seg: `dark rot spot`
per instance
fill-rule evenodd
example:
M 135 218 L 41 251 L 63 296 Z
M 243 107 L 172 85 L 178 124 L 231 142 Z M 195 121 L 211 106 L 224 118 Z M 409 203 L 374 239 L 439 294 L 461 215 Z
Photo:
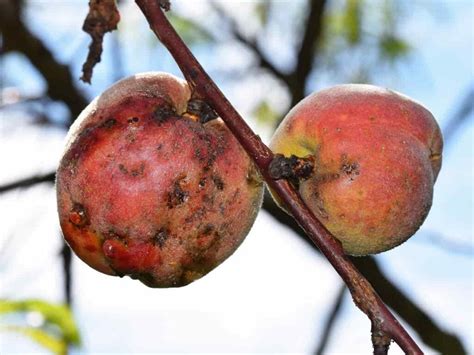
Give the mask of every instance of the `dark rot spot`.
M 221 177 L 217 175 L 213 175 L 212 178 L 213 181 L 215 185 L 218 190 L 223 190 L 224 188 L 224 183 Z
M 166 228 L 161 228 L 153 237 L 151 242 L 160 247 L 160 250 L 164 245 L 169 236 L 168 234 L 168 230 L 164 229 Z
M 341 165 L 341 171 L 347 175 L 348 176 L 349 176 L 351 181 L 355 179 L 353 178 L 358 175 L 359 175 L 359 167 L 358 163 L 355 162 L 349 163 L 346 162 Z
M 168 208 L 172 208 L 182 204 L 186 202 L 187 201 L 189 197 L 189 193 L 182 188 L 186 185 L 186 183 L 185 178 L 180 178 L 175 181 L 173 185 L 172 189 L 173 190 L 168 193 L 167 204 Z
M 113 127 L 117 122 L 114 118 L 109 118 L 100 125 L 101 128 L 104 128 L 109 129 Z
M 75 203 L 69 215 L 69 221 L 73 224 L 78 227 L 81 227 L 85 225 L 89 222 L 85 209 L 83 205 L 78 203 Z
M 130 169 L 130 170 L 125 167 L 125 165 L 121 164 L 118 165 L 119 170 L 124 174 L 130 174 L 130 176 L 135 177 L 142 176 L 145 168 L 145 164 L 146 163 L 142 162 L 139 167 L 134 169 Z
M 126 121 L 130 124 L 135 124 L 139 122 L 139 118 L 137 117 L 133 117 L 129 119 Z
M 204 177 L 200 179 L 198 184 L 199 188 L 201 188 L 205 187 L 207 179 Z
M 153 113 L 153 117 L 156 122 L 161 123 L 165 122 L 168 118 L 175 116 L 176 116 L 176 112 L 172 106 L 166 103 L 162 103 L 161 105 L 157 107 Z
M 146 165 L 142 162 L 139 167 L 140 168 L 134 169 L 133 168 L 130 172 L 131 176 L 135 177 L 143 175 L 144 170 L 145 166 Z
M 213 224 L 206 224 L 203 230 L 203 234 L 206 235 L 212 234 L 211 233 L 215 228 Z
M 118 166 L 120 171 L 125 174 L 128 174 L 128 170 L 126 168 L 123 164 L 119 164 Z

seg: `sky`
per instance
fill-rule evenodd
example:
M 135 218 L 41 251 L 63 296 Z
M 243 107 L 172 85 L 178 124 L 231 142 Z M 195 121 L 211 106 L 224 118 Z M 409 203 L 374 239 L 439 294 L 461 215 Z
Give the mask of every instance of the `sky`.
M 276 224 L 265 212 L 261 212 L 249 235 L 235 254 L 204 278 L 184 288 L 160 290 L 150 289 L 128 278 L 121 279 L 99 274 L 74 258 L 74 312 L 82 333 L 83 347 L 74 350 L 74 354 L 170 352 L 308 353 L 316 348 L 324 321 L 341 282 L 328 263 L 288 230 Z M 443 168 L 436 183 L 432 209 L 420 231 L 405 244 L 377 257 L 387 275 L 447 330 L 460 335 L 469 353 L 474 353 L 473 296 L 473 128 L 471 115 L 468 123 L 461 127 L 445 148 Z M 471 1 L 416 2 L 411 13 L 403 23 L 403 32 L 409 35 L 415 50 L 406 66 L 394 76 L 389 73 L 376 78 L 375 84 L 387 86 L 410 96 L 427 106 L 443 128 L 453 114 L 465 92 L 473 82 L 473 32 L 474 6 Z M 60 243 L 54 191 L 49 184 L 0 196 L 0 215 L 3 219 L 0 234 L 0 298 L 40 298 L 59 302 L 62 297 L 59 251 Z M 60 129 L 47 129 L 29 124 L 29 119 L 17 111 L 0 111 L 0 185 L 31 174 L 52 171 L 61 156 L 65 132 Z M 87 36 L 79 32 L 87 8 L 82 1 L 33 0 L 29 14 L 32 30 L 40 36 L 62 62 L 70 63 L 77 78 L 88 43 Z M 229 44 L 211 53 L 202 46 L 195 49 L 196 55 L 211 72 L 233 104 L 246 117 L 250 117 L 253 105 L 263 96 L 271 94 L 276 107 L 284 107 L 288 100 L 278 83 L 256 76 L 238 82 L 223 80 L 222 63 L 237 68 L 246 67 L 252 60 L 249 54 Z M 134 5 L 130 2 L 123 13 L 119 39 L 128 45 L 123 50 L 123 73 L 162 70 L 178 74 L 178 70 L 162 47 L 150 45 L 154 39 Z M 370 347 L 369 322 L 347 296 L 327 352 L 337 354 L 365 354 Z M 44 83 L 36 71 L 21 56 L 13 54 L 2 60 L 0 67 L 5 86 L 16 86 L 25 94 L 36 95 L 44 89 Z M 111 41 L 107 41 L 102 63 L 96 67 L 92 86 L 77 84 L 91 98 L 112 83 L 114 59 L 110 55 Z M 0 333 L 0 352 L 7 354 L 41 353 L 43 349 L 15 334 Z M 459 254 L 450 251 L 433 240 L 433 232 L 455 245 L 468 245 L 467 252 Z M 176 4 L 178 11 L 196 16 L 206 11 L 201 2 Z M 310 91 L 338 83 L 326 77 L 314 81 Z M 268 142 L 269 131 L 251 120 L 251 125 Z M 281 64 L 283 68 L 290 61 L 289 48 L 282 47 Z M 65 113 L 58 104 L 51 111 L 59 121 Z M 241 3 L 231 2 L 235 15 L 245 18 L 246 14 L 235 11 Z M 270 39 L 267 51 L 275 47 L 274 39 Z M 395 344 L 390 354 L 402 353 Z M 276 7 L 286 5 L 276 1 Z

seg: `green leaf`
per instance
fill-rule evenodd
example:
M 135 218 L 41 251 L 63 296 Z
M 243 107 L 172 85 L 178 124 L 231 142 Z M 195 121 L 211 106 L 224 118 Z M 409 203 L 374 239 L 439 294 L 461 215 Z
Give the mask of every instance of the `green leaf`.
M 382 36 L 379 43 L 380 51 L 381 56 L 388 59 L 388 60 L 393 61 L 407 55 L 410 52 L 411 48 L 409 44 L 406 41 L 391 34 L 387 34 L 389 35 Z
M 361 36 L 361 22 L 362 4 L 362 0 L 347 0 L 347 1 L 343 16 L 343 26 L 346 39 L 350 45 L 354 45 L 360 42 Z
M 67 351 L 67 343 L 49 334 L 45 331 L 41 329 L 37 328 L 30 327 L 12 326 L 2 326 L 0 329 L 19 333 L 28 337 L 35 341 L 42 346 L 46 348 L 55 354 L 60 355 L 65 355 Z
M 268 21 L 270 9 L 271 2 L 267 0 L 263 0 L 255 5 L 255 11 L 257 16 L 259 20 L 262 25 L 266 25 Z
M 266 101 L 262 101 L 255 108 L 254 107 L 253 114 L 256 118 L 257 122 L 266 124 L 269 123 L 275 123 L 279 117 L 280 116 L 277 112 L 273 110 L 269 103 Z
M 0 314 L 4 313 L 19 312 L 31 312 L 35 311 L 40 313 L 44 318 L 46 323 L 48 324 L 57 326 L 61 332 L 63 338 L 68 344 L 79 345 L 80 343 L 80 337 L 79 332 L 70 309 L 66 305 L 49 303 L 41 300 L 34 300 L 15 301 L 7 300 L 0 300 Z
M 183 17 L 176 14 L 169 14 L 168 17 L 174 28 L 188 45 L 193 44 L 205 42 L 214 42 L 214 36 L 202 26 L 195 22 L 189 19 Z

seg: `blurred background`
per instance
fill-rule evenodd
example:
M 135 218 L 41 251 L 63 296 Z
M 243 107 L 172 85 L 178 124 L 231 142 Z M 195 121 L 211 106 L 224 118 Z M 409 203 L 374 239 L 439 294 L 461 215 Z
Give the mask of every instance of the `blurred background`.
M 89 8 L 85 0 L 0 0 L 0 354 L 52 353 L 93 354 L 197 352 L 370 354 L 370 322 L 354 305 L 337 274 L 292 221 L 266 197 L 263 210 L 243 245 L 221 266 L 202 279 L 182 289 L 150 289 L 128 278 L 121 279 L 99 274 L 77 259 L 63 243 L 58 223 L 53 182 L 68 126 L 92 98 L 121 78 L 142 71 L 159 70 L 181 75 L 172 58 L 149 30 L 149 26 L 133 1 L 119 1 L 121 19 L 118 30 L 105 36 L 102 60 L 95 68 L 91 86 L 78 80 L 91 38 L 80 29 Z M 207 71 L 255 131 L 267 142 L 277 124 L 292 106 L 309 93 L 339 83 L 356 82 L 371 83 L 397 90 L 424 104 L 433 113 L 443 131 L 445 140 L 443 167 L 435 187 L 434 203 L 428 218 L 414 237 L 396 249 L 377 256 L 353 260 L 426 353 L 458 354 L 474 353 L 473 296 L 473 119 L 474 85 L 473 38 L 474 5 L 471 0 L 419 1 L 374 0 L 213 1 L 173 1 L 168 17 Z M 390 354 L 402 353 L 393 343 Z

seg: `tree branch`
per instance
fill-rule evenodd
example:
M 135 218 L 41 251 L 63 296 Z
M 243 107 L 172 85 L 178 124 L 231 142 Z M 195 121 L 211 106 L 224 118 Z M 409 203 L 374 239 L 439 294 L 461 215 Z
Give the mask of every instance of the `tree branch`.
M 347 289 L 345 285 L 346 284 L 342 284 L 339 289 L 335 300 L 333 306 L 329 312 L 328 317 L 323 328 L 323 334 L 322 332 L 320 343 L 315 353 L 317 355 L 323 355 L 325 351 L 330 338 L 331 333 L 335 325 L 335 322 L 340 312 L 344 297 Z
M 461 103 L 458 107 L 454 114 L 447 123 L 443 130 L 443 135 L 445 142 L 450 141 L 452 137 L 458 128 L 468 119 L 469 115 L 473 112 L 474 108 L 474 84 L 468 90 L 463 99 Z
M 326 0 L 308 0 L 309 13 L 306 21 L 301 43 L 298 51 L 295 69 L 291 75 L 289 84 L 292 94 L 292 101 L 290 107 L 294 107 L 299 101 L 305 97 L 305 91 L 307 80 L 312 69 L 314 63 L 317 45 L 322 33 L 322 29 L 323 17 L 326 4 Z
M 273 153 L 249 127 L 207 74 L 178 35 L 167 19 L 157 2 L 152 0 L 135 0 L 144 14 L 152 29 L 174 58 L 192 89 L 195 97 L 202 98 L 213 107 L 255 163 L 266 182 L 285 205 L 287 209 L 303 228 L 308 236 L 323 253 L 348 286 L 352 294 L 355 304 L 368 316 L 372 323 L 374 346 L 376 350 L 381 340 L 389 337 L 394 339 L 401 348 L 412 354 L 422 354 L 421 350 L 390 312 L 369 283 L 357 270 L 354 265 L 344 253 L 341 245 L 315 217 L 292 186 L 285 180 L 273 180 L 270 176 L 268 167 L 273 159 Z
M 426 344 L 438 352 L 444 354 L 466 354 L 466 351 L 458 337 L 442 330 L 429 315 L 411 300 L 395 285 L 386 277 L 374 257 L 359 257 L 351 259 L 357 267 L 369 281 L 386 304 L 392 309 L 414 329 L 423 341 Z M 294 220 L 277 206 L 269 194 L 265 194 L 263 209 L 279 222 L 293 230 L 294 232 L 311 246 L 315 251 L 320 252 L 307 239 L 303 231 Z
M 25 188 L 30 187 L 36 184 L 46 182 L 52 183 L 55 179 L 55 172 L 51 172 L 46 174 L 34 176 L 23 179 L 18 180 L 4 185 L 0 186 L 0 193 L 8 192 L 8 191 L 20 188 Z
M 41 74 L 44 78 L 48 86 L 47 94 L 51 99 L 62 101 L 67 105 L 71 112 L 71 117 L 77 117 L 87 104 L 87 100 L 85 98 L 74 85 L 74 81 L 67 65 L 60 64 L 54 57 L 51 51 L 44 45 L 42 41 L 31 32 L 27 28 L 22 20 L 21 7 L 21 1 L 11 0 L 2 0 L 0 3 L 0 28 L 3 38 L 3 52 L 16 51 L 25 55 Z
M 266 55 L 265 55 L 255 39 L 250 39 L 245 36 L 240 30 L 235 20 L 231 17 L 227 15 L 223 8 L 214 2 L 210 2 L 212 7 L 222 18 L 226 19 L 226 21 L 229 25 L 232 36 L 238 41 L 245 46 L 254 54 L 258 61 L 259 66 L 266 69 L 276 77 L 285 83 L 288 83 L 290 79 L 289 75 L 282 72 L 272 63 L 268 59 Z

